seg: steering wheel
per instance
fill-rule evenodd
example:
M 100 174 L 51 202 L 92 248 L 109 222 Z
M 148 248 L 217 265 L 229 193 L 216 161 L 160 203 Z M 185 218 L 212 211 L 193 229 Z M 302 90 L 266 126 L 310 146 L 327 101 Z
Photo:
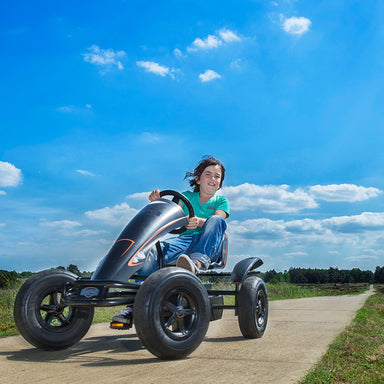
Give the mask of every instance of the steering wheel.
M 193 217 L 195 216 L 193 207 L 188 198 L 182 194 L 176 191 L 170 190 L 164 190 L 160 192 L 160 197 L 167 196 L 173 196 L 173 197 L 172 201 L 178 204 L 180 200 L 184 203 L 187 208 L 189 214 L 189 218 Z M 184 225 L 183 227 L 171 231 L 168 233 L 175 234 L 179 234 L 185 232 L 187 228 Z

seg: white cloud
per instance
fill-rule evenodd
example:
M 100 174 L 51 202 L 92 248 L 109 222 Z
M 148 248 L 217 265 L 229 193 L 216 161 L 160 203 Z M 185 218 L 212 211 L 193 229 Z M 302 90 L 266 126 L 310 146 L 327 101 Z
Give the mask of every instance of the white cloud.
M 282 26 L 283 30 L 290 34 L 301 35 L 304 33 L 308 32 L 311 25 L 312 24 L 310 20 L 304 17 L 295 17 L 285 18 L 282 14 L 280 17 L 282 24 Z
M 286 256 L 306 256 L 309 254 L 306 252 L 296 251 L 298 252 L 289 252 L 283 254 Z
M 382 249 L 366 249 L 365 248 L 364 253 L 368 255 L 375 256 L 383 257 L 384 255 L 384 250 Z
M 205 72 L 199 75 L 199 80 L 200 78 L 201 82 L 207 82 L 211 81 L 215 79 L 221 78 L 221 76 L 216 72 L 212 70 L 206 70 Z
M 149 132 L 143 132 L 140 137 L 141 140 L 145 143 L 150 144 L 159 143 L 163 141 L 163 137 L 157 134 L 156 134 Z
M 241 59 L 235 59 L 237 60 L 233 60 L 230 64 L 230 68 L 236 70 L 241 70 L 243 66 L 243 60 Z
M 276 186 L 272 185 L 262 186 L 246 183 L 242 184 L 243 185 L 223 187 L 222 192 L 230 201 L 232 210 L 245 210 L 250 209 L 258 210 L 269 213 L 291 213 L 298 212 L 304 209 L 313 209 L 318 207 L 316 200 L 322 200 L 332 202 L 355 202 L 362 201 L 379 196 L 384 191 L 371 187 L 363 187 L 350 184 L 330 185 L 317 185 L 310 187 L 308 192 L 301 188 L 291 191 L 289 185 L 284 185 Z
M 188 55 L 184 55 L 182 51 L 180 49 L 176 48 L 173 52 L 176 57 L 181 58 L 186 58 L 187 56 Z
M 140 67 L 144 68 L 147 72 L 150 72 L 160 76 L 164 77 L 168 75 L 172 78 L 174 78 L 173 71 L 174 73 L 174 69 L 171 69 L 167 67 L 151 61 L 137 61 L 138 62 L 136 64 Z
M 116 206 L 112 207 L 107 207 L 92 211 L 88 211 L 84 213 L 89 218 L 101 221 L 109 225 L 116 226 L 122 226 L 128 223 L 128 222 L 139 210 L 132 208 L 125 202 Z
M 231 209 L 236 210 L 250 210 L 255 209 L 270 213 L 290 213 L 297 212 L 304 209 L 312 209 L 318 207 L 318 205 L 310 195 L 300 188 L 297 189 L 291 192 L 288 185 L 273 186 L 273 185 L 262 186 L 246 183 L 232 187 L 223 187 L 222 192 L 230 201 Z
M 191 46 L 187 48 L 188 51 L 207 50 L 211 50 L 209 49 L 220 47 L 218 46 L 222 45 L 222 41 L 217 37 L 213 35 L 210 35 L 205 39 L 196 38 L 193 42 Z
M 346 260 L 354 262 L 359 262 L 375 260 L 379 260 L 379 258 L 375 256 L 363 255 L 359 255 L 361 256 L 355 256 L 345 257 L 345 261 Z
M 191 46 L 187 47 L 187 51 L 191 52 L 195 51 L 199 51 L 201 50 L 205 51 L 217 48 L 225 44 L 236 42 L 240 42 L 241 38 L 237 34 L 230 30 L 224 28 L 219 30 L 216 35 L 209 35 L 205 39 L 197 38 L 192 42 Z
M 59 107 L 58 106 L 57 111 L 66 113 L 70 113 L 74 112 L 74 106 L 61 106 L 63 107 Z
M 224 28 L 219 31 L 219 34 L 223 41 L 227 43 L 236 42 L 241 40 L 239 36 L 237 35 L 232 31 Z
M 6 162 L 4 162 L 0 161 L 0 187 L 15 187 L 21 184 L 22 178 L 22 173 L 20 169 L 16 168 L 13 164 Z
M 283 220 L 272 220 L 264 218 L 259 219 L 253 219 L 242 221 L 230 221 L 228 227 L 228 231 L 230 235 L 237 235 L 242 238 L 249 239 L 267 239 L 271 240 L 283 237 L 285 229 L 285 224 Z
M 310 193 L 312 197 L 319 200 L 323 200 L 331 202 L 350 202 L 363 201 L 372 198 L 376 197 L 383 192 L 376 188 L 370 187 L 368 188 L 351 184 L 340 184 L 338 185 L 334 184 L 332 185 L 315 185 L 310 188 Z
M 318 233 L 323 232 L 323 229 L 320 221 L 306 218 L 301 220 L 296 220 L 290 221 L 285 224 L 285 228 L 288 232 L 297 233 L 305 233 L 316 232 Z
M 369 231 L 384 230 L 384 213 L 363 212 L 363 213 L 359 215 L 334 217 L 329 219 L 324 219 L 321 224 L 334 231 L 346 233 L 354 233 L 358 232 Z
M 100 236 L 108 233 L 104 230 L 77 229 L 83 225 L 76 221 L 67 220 L 51 221 L 41 220 L 39 224 L 42 227 L 44 227 L 44 231 L 45 233 L 50 230 L 52 231 L 49 237 L 54 237 L 56 241 L 60 241 L 60 236 L 69 237 L 79 236 L 82 238 L 93 236 L 97 236 L 100 241 Z
M 127 199 L 131 199 L 144 200 L 148 202 L 149 202 L 148 198 L 151 192 L 140 192 L 132 194 L 126 196 Z
M 115 51 L 112 49 L 107 49 L 105 50 L 96 45 L 92 45 L 88 50 L 88 52 L 82 54 L 85 61 L 95 65 L 109 68 L 116 66 L 121 71 L 124 67 L 120 60 L 126 56 L 126 52 L 122 51 Z
M 334 217 L 326 219 L 316 220 L 306 218 L 301 220 L 286 221 L 282 220 L 273 220 L 264 218 L 260 219 L 253 219 L 241 221 L 236 220 L 228 222 L 228 232 L 231 239 L 238 242 L 259 241 L 269 241 L 274 246 L 283 244 L 299 245 L 305 248 L 311 243 L 316 242 L 322 246 L 332 244 L 342 244 L 356 247 L 374 242 L 375 237 L 374 233 L 377 232 L 382 236 L 384 229 L 384 213 L 365 212 L 359 215 Z M 371 250 L 363 249 L 365 255 L 379 256 Z M 333 249 L 329 254 L 340 254 L 340 252 Z
M 74 114 L 87 116 L 90 112 L 91 113 L 92 106 L 90 104 L 86 104 L 84 107 L 80 106 L 70 105 L 63 106 L 56 108 L 56 111 L 63 113 L 70 114 Z
M 81 169 L 75 171 L 85 176 L 89 176 L 93 177 L 96 176 L 92 173 L 86 170 L 79 170 Z
M 71 230 L 77 227 L 81 226 L 81 224 L 75 221 L 68 220 L 52 221 L 48 221 L 42 220 L 40 223 L 40 225 L 45 227 L 49 227 L 66 230 Z

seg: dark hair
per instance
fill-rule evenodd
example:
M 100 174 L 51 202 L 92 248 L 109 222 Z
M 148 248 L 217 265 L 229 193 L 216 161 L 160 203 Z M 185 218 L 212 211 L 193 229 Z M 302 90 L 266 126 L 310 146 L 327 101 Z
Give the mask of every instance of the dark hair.
M 215 158 L 211 156 L 204 156 L 197 166 L 196 167 L 193 172 L 187 172 L 184 179 L 189 179 L 189 183 L 192 188 L 193 186 L 193 192 L 199 192 L 200 190 L 200 185 L 195 181 L 196 176 L 199 180 L 204 170 L 209 166 L 214 165 L 218 165 L 221 169 L 221 176 L 220 187 L 221 189 L 222 185 L 225 175 L 225 169 L 223 165 L 220 161 Z

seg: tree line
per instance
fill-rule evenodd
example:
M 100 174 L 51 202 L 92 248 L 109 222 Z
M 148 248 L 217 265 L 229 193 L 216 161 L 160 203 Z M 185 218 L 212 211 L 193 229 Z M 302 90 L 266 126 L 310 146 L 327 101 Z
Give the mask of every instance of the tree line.
M 26 279 L 30 277 L 36 273 L 30 271 L 26 271 L 19 273 L 15 271 L 0 270 L 0 288 L 9 287 L 13 286 L 18 280 L 22 279 Z M 75 274 L 80 277 L 91 277 L 93 272 L 85 271 L 81 272 L 77 266 L 71 263 L 68 267 L 60 266 L 56 267 L 57 269 L 66 270 Z
M 287 271 L 281 272 L 277 272 L 273 269 L 264 273 L 260 273 L 260 277 L 266 282 L 272 283 L 285 282 L 296 284 L 342 284 L 357 283 L 384 284 L 384 266 L 380 267 L 378 265 L 373 273 L 371 270 L 362 270 L 358 268 L 354 268 L 350 270 L 340 269 L 331 267 L 327 269 L 295 268 L 291 268 Z M 0 270 L 0 288 L 10 286 L 19 279 L 27 279 L 35 273 L 29 271 L 21 272 Z M 67 270 L 81 277 L 91 277 L 93 272 L 85 271 L 81 272 L 77 265 L 71 264 L 67 267 L 61 266 L 57 267 L 58 269 Z M 221 276 L 216 270 L 211 278 L 207 272 L 207 276 L 211 282 L 220 281 L 229 281 L 229 276 Z
M 377 266 L 374 272 L 370 270 L 362 270 L 358 268 L 354 268 L 350 270 L 340 269 L 331 267 L 327 269 L 295 268 L 291 268 L 287 271 L 281 272 L 277 272 L 274 270 L 270 270 L 263 274 L 263 280 L 267 282 L 289 282 L 295 284 L 317 284 L 338 283 L 342 284 L 357 283 L 372 283 L 379 284 L 384 283 L 384 266 L 382 267 Z

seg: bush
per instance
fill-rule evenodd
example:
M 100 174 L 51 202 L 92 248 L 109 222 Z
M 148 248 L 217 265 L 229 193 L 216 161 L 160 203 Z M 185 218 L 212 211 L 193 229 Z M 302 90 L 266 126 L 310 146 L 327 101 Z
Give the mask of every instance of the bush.
M 17 272 L 13 271 L 10 272 L 5 270 L 0 270 L 0 288 L 9 288 L 14 284 L 17 282 L 18 277 L 19 277 Z

